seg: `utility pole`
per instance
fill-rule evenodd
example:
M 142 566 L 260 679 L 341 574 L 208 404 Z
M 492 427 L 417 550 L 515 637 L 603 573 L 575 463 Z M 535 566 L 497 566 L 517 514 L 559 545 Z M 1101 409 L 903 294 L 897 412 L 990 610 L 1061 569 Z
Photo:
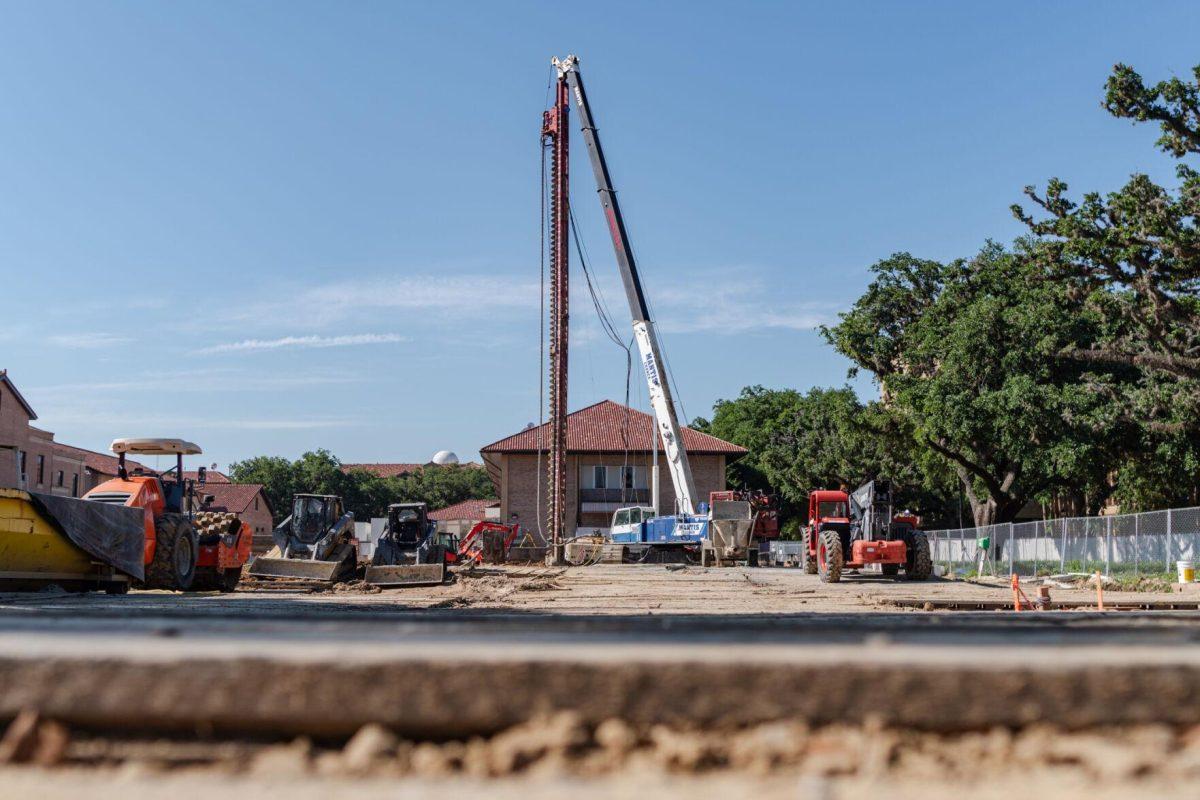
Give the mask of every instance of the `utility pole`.
M 566 505 L 569 313 L 569 228 L 570 220 L 569 197 L 569 131 L 568 120 L 571 100 L 566 80 L 561 76 L 557 82 L 554 106 L 543 114 L 542 142 L 551 148 L 549 251 L 550 276 L 549 301 L 549 404 L 550 448 L 547 478 L 551 548 L 546 561 L 557 566 L 564 563 Z

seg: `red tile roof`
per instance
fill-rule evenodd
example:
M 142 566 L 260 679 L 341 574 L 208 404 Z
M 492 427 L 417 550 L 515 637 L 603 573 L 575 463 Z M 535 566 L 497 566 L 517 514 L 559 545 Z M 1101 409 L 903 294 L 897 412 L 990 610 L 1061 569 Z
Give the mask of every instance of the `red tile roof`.
M 224 511 L 240 514 L 249 510 L 254 499 L 261 494 L 261 502 L 270 508 L 261 484 L 211 483 L 197 488 L 197 496 L 211 495 L 215 498 L 212 504 L 205 506 L 205 510 Z
M 207 470 L 206 481 L 210 484 L 227 484 L 232 482 L 228 476 L 221 472 L 213 469 Z M 183 474 L 185 479 L 198 480 L 198 470 L 185 470 Z
M 399 477 L 419 470 L 427 465 L 416 463 L 355 463 L 353 464 L 341 464 L 342 472 L 349 472 L 353 470 L 363 470 L 384 478 Z
M 651 441 L 661 453 L 663 447 L 656 434 L 652 415 L 606 400 L 571 413 L 567 418 L 567 447 L 570 452 L 651 452 Z M 480 453 L 532 453 L 548 449 L 549 423 L 531 428 L 483 447 Z M 747 452 L 746 448 L 685 427 L 682 432 L 683 443 L 689 454 L 723 454 L 739 457 Z
M 118 457 L 59 443 L 55 443 L 56 450 L 70 457 L 81 460 L 85 468 L 102 475 L 116 476 L 118 471 Z M 146 472 L 154 472 L 151 468 L 132 459 L 127 458 L 127 467 L 131 470 L 139 468 Z
M 465 520 L 482 520 L 486 518 L 486 508 L 499 506 L 499 500 L 479 499 L 464 501 L 429 513 L 429 519 L 436 521 Z

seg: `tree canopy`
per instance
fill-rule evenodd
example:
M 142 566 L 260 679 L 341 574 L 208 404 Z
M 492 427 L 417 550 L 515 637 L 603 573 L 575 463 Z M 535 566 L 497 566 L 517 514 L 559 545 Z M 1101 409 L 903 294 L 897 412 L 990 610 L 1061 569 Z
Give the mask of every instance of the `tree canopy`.
M 281 457 L 261 456 L 234 463 L 230 467 L 230 478 L 236 482 L 262 484 L 276 516 L 277 523 L 288 515 L 293 495 L 299 493 L 333 494 L 341 496 L 347 508 L 361 521 L 385 515 L 388 504 L 399 502 L 426 502 L 432 511 L 469 499 L 489 499 L 494 497 L 494 487 L 485 470 L 464 465 L 430 465 L 399 477 L 384 478 L 363 469 L 344 470 L 340 460 L 324 449 L 305 453 L 294 462 Z

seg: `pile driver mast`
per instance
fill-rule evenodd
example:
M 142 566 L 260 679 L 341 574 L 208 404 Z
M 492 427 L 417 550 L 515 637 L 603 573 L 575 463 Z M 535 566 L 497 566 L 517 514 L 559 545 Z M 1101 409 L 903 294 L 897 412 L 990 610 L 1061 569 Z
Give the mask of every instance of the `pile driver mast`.
M 564 123 L 570 95 L 574 96 L 579 111 L 581 132 L 588 150 L 600 201 L 609 229 L 632 318 L 634 332 L 666 461 L 674 487 L 678 513 L 689 515 L 695 514 L 696 490 L 667 376 L 664 369 L 658 337 L 651 319 L 615 190 L 613 186 L 579 70 L 579 59 L 570 54 L 566 59 L 551 61 L 558 71 L 555 113 L 561 113 Z M 565 127 L 562 132 L 563 140 L 563 170 L 565 170 Z M 565 242 L 561 262 L 565 273 L 566 258 Z M 565 191 L 565 171 L 562 184 Z M 565 402 L 565 374 L 563 382 Z
M 547 468 L 547 498 L 551 564 L 562 564 L 565 537 L 567 446 L 569 310 L 569 230 L 570 218 L 569 195 L 569 120 L 570 100 L 565 84 L 559 81 L 554 106 L 543 114 L 542 143 L 550 148 L 549 243 L 550 300 L 549 305 L 549 458 Z

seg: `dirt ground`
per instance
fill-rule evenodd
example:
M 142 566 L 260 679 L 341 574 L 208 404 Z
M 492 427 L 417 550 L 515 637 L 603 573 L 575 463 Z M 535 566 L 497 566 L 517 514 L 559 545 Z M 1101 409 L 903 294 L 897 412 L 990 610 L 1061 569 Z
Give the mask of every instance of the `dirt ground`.
M 648 614 L 705 614 L 728 615 L 810 613 L 864 613 L 926 610 L 895 605 L 897 600 L 939 603 L 950 601 L 991 601 L 1011 604 L 1013 594 L 1007 578 L 983 578 L 973 581 L 934 579 L 924 582 L 909 582 L 869 572 L 847 574 L 839 584 L 827 584 L 795 568 L 704 568 L 692 566 L 597 565 L 573 568 L 519 567 L 484 567 L 461 575 L 453 584 L 380 592 L 371 587 L 343 588 L 302 595 L 316 604 L 329 597 L 343 599 L 354 594 L 362 606 L 402 604 L 412 608 L 466 608 L 511 610 L 572 615 L 597 613 Z M 1110 607 L 1157 602 L 1200 602 L 1200 592 L 1103 592 L 1103 601 Z M 289 594 L 286 590 L 246 583 L 236 596 L 240 601 L 261 602 Z M 1094 588 L 1061 589 L 1052 588 L 1052 600 L 1095 605 L 1098 596 Z M 1021 584 L 1026 595 L 1033 599 L 1038 583 Z
M 496 798 L 605 797 L 722 797 L 914 798 L 1009 797 L 1015 788 L 1067 797 L 1106 798 L 1175 791 L 1200 781 L 1200 726 L 1139 723 L 1068 729 L 1052 718 L 1017 728 L 995 726 L 943 732 L 891 728 L 875 722 L 810 727 L 804 720 L 786 720 L 718 730 L 690 726 L 685 712 L 669 723 L 632 723 L 618 716 L 596 724 L 562 711 L 540 715 L 498 733 L 461 739 L 400 737 L 376 725 L 367 725 L 347 741 L 303 737 L 221 738 L 208 735 L 160 737 L 134 731 L 73 730 L 52 719 L 30 718 L 22 740 L 11 727 L 0 751 L 0 798 L 138 798 L 170 795 L 235 797 L 352 798 L 489 795 Z M 1117 608 L 1200 601 L 1192 587 L 1172 593 L 1103 593 L 1108 613 L 1099 615 L 1095 588 L 1053 589 L 1053 601 L 1086 606 L 1049 614 L 1018 614 L 999 608 L 1013 599 L 1006 580 L 903 582 L 872 574 L 848 575 L 841 584 L 823 584 L 800 570 L 599 565 L 561 569 L 536 566 L 476 569 L 443 586 L 384 591 L 356 584 L 327 589 L 246 582 L 234 595 L 136 592 L 124 597 L 54 593 L 0 595 L 0 623 L 13 636 L 29 631 L 77 642 L 81 623 L 157 638 L 179 636 L 179 619 L 190 617 L 211 626 L 245 617 L 253 636 L 272 636 L 274 621 L 324 620 L 332 636 L 346 620 L 383 620 L 405 613 L 435 627 L 438 619 L 517 619 L 535 633 L 551 622 L 614 615 L 730 625 L 741 620 L 887 620 L 962 621 L 941 631 L 942 642 L 966 640 L 984 618 L 993 636 L 1032 619 L 1132 619 L 1120 632 L 1088 628 L 1089 644 L 1146 645 L 1143 628 L 1161 637 L 1152 644 L 1196 650 L 1196 613 L 1126 614 Z M 788 632 L 792 646 L 818 651 L 830 643 L 818 632 Z M 942 606 L 974 603 L 997 607 L 973 618 Z M 1025 631 L 1061 647 L 1064 631 L 1053 626 L 1047 631 Z M 604 647 L 607 640 L 586 632 L 569 634 Z M 392 636 L 391 629 L 371 629 L 359 637 Z M 736 675 L 716 691 L 737 691 Z M 908 635 L 932 635 L 919 624 Z M 1014 640 L 1016 647 L 1033 645 L 1031 638 Z M 13 758 L 13 737 L 24 751 Z

